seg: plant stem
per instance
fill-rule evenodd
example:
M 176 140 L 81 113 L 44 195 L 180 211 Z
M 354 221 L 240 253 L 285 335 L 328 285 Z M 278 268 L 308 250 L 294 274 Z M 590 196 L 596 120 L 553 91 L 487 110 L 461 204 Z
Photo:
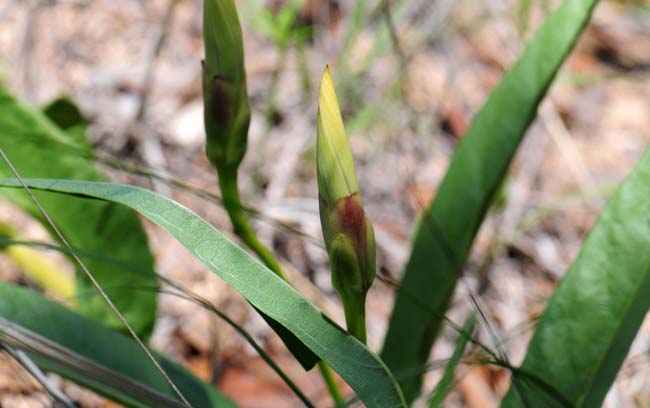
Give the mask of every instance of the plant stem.
M 330 366 L 324 361 L 320 361 L 318 364 L 318 367 L 326 384 L 331 396 L 334 401 L 336 407 L 345 407 L 345 400 L 332 373 Z
M 365 314 L 365 294 L 363 298 L 351 297 L 347 299 L 341 299 L 344 303 L 344 308 L 347 330 L 351 334 L 364 344 L 366 344 L 367 339 L 366 335 Z
M 223 200 L 223 204 L 233 225 L 235 232 L 245 245 L 255 252 L 265 265 L 284 280 L 288 281 L 274 256 L 259 240 L 251 227 L 241 202 L 237 184 L 237 171 L 232 174 L 227 174 L 231 172 L 219 172 L 219 182 L 222 193 Z

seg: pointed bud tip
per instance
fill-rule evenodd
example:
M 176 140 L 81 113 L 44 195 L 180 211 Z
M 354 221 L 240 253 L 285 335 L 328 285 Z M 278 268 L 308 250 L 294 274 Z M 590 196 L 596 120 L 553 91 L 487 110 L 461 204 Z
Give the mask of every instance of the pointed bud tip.
M 319 109 L 322 110 L 326 108 L 330 108 L 333 114 L 340 116 L 340 110 L 338 100 L 335 92 L 334 85 L 329 65 L 326 66 L 322 75 L 319 92 Z
M 317 175 L 320 195 L 327 203 L 332 204 L 341 198 L 348 196 L 358 191 L 358 186 L 352 156 L 346 136 L 339 105 L 329 67 L 326 66 L 321 81 L 319 97 L 317 144 Z

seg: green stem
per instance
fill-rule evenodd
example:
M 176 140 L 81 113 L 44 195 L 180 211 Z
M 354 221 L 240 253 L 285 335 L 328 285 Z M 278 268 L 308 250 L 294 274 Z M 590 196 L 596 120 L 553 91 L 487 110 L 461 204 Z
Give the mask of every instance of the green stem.
M 318 362 L 318 367 L 326 384 L 331 396 L 334 401 L 336 407 L 345 407 L 345 400 L 332 373 L 331 369 L 327 363 L 323 361 Z
M 219 182 L 223 199 L 223 204 L 233 225 L 235 232 L 245 245 L 255 252 L 265 265 L 275 273 L 286 281 L 287 279 L 274 256 L 258 239 L 249 222 L 241 202 L 237 184 L 237 172 L 230 173 L 231 172 L 219 171 Z
M 347 328 L 348 332 L 354 336 L 365 345 L 367 340 L 366 334 L 365 315 L 365 295 L 361 297 L 357 296 L 351 296 L 346 299 L 342 297 Z

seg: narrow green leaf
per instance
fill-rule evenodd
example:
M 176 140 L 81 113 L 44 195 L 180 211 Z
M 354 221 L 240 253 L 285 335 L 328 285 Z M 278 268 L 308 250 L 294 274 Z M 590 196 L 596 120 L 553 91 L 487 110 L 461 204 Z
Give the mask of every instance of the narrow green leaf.
M 472 313 L 464 325 L 460 336 L 458 340 L 453 354 L 446 367 L 442 378 L 434 390 L 429 404 L 429 408 L 437 408 L 442 407 L 445 399 L 452 386 L 455 371 L 463 355 L 464 350 L 476 324 L 476 314 Z
M 102 286 L 121 286 L 156 285 L 152 256 L 148 247 L 148 241 L 137 215 L 132 211 L 112 204 L 97 202 L 91 203 L 77 199 L 71 199 L 50 193 L 40 192 L 38 198 L 57 225 L 73 246 L 91 252 L 110 253 L 112 257 L 150 271 L 150 275 L 143 274 L 117 273 L 111 267 L 96 260 L 82 258 Z M 62 131 L 40 111 L 26 106 L 0 88 L 0 146 L 14 163 L 21 175 L 28 177 L 57 177 L 100 181 L 104 179 L 91 162 L 80 155 L 80 151 L 90 151 L 90 145 L 82 138 L 74 137 Z M 136 293 L 115 293 L 112 300 L 121 311 L 137 333 L 147 336 L 151 332 L 155 319 L 157 294 L 153 292 Z M 122 325 L 100 297 L 79 299 L 79 310 L 85 315 L 99 320 L 115 328 L 123 329 Z M 28 212 L 49 228 L 24 192 L 7 190 L 2 193 L 10 201 Z M 78 270 L 76 276 L 77 288 L 80 292 L 95 289 L 82 271 Z M 14 177 L 6 165 L 0 164 L 0 176 Z M 60 118 L 50 108 L 49 113 Z
M 456 150 L 447 173 L 438 190 L 437 196 L 425 215 L 417 232 L 412 251 L 397 298 L 382 353 L 382 357 L 393 372 L 407 371 L 425 365 L 433 343 L 440 330 L 442 319 L 452 297 L 475 236 L 497 189 L 519 144 L 536 113 L 537 108 L 560 66 L 588 21 L 597 0 L 565 0 L 561 6 L 549 16 L 514 66 L 508 71 L 475 118 Z M 408 402 L 412 401 L 420 392 L 421 376 L 400 381 Z M 421 308 L 420 303 L 428 304 L 435 313 Z
M 282 279 L 227 238 L 199 216 L 174 201 L 150 191 L 133 186 L 108 183 L 67 180 L 25 179 L 26 184 L 34 189 L 52 191 L 109 201 L 130 207 L 168 231 L 200 261 L 239 292 L 254 306 L 284 326 L 306 345 L 313 352 L 331 365 L 352 388 L 367 407 L 405 407 L 402 394 L 391 373 L 382 361 L 355 338 L 338 326 Z M 18 187 L 16 180 L 0 180 L 0 186 Z
M 613 196 L 586 240 L 581 251 L 552 297 L 538 325 L 521 369 L 543 378 L 571 404 L 580 407 L 596 407 L 601 405 L 650 306 L 650 202 L 650 149 Z M 538 406 L 557 406 L 558 402 L 534 384 L 521 381 L 523 394 Z M 504 400 L 503 407 L 524 407 L 516 392 L 511 390 Z
M 135 342 L 130 338 L 83 317 L 27 289 L 0 282 L 0 341 L 24 350 L 44 369 L 58 373 L 105 396 L 131 407 L 185 407 L 176 398 L 172 390 Z M 234 403 L 178 365 L 156 354 L 158 361 L 195 408 L 224 407 L 235 407 Z

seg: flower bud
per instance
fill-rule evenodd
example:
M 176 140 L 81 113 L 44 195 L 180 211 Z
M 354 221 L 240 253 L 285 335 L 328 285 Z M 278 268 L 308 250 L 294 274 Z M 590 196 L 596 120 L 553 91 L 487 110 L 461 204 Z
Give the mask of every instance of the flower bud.
M 250 121 L 250 109 L 247 93 L 242 34 L 236 9 L 233 0 L 204 0 L 204 27 L 205 59 L 202 63 L 204 107 L 204 117 L 206 133 L 207 155 L 222 177 L 229 176 L 236 171 L 246 151 L 248 129 Z
M 319 204 L 321 224 L 329 259 L 333 285 L 343 302 L 348 330 L 359 339 L 365 342 L 365 298 L 376 274 L 374 233 L 371 222 L 364 210 L 352 158 L 330 72 L 328 66 L 322 77 L 319 100 L 317 147 L 317 175 L 319 191 Z

